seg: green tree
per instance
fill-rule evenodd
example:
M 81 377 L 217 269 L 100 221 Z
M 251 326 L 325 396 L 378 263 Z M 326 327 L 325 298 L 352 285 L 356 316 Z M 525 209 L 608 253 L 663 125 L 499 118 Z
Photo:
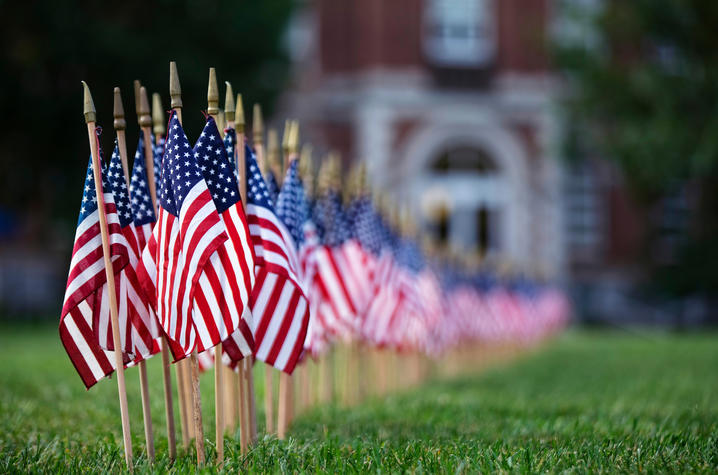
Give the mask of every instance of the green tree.
M 139 134 L 135 119 L 132 81 L 139 78 L 150 92 L 161 92 L 165 108 L 169 108 L 168 80 L 169 60 L 177 61 L 183 92 L 185 126 L 190 139 L 195 139 L 204 121 L 201 111 L 205 109 L 208 67 L 216 66 L 223 96 L 223 80 L 231 81 L 235 91 L 243 93 L 246 110 L 259 101 L 270 113 L 274 99 L 285 83 L 289 65 L 281 42 L 291 10 L 292 0 L 266 0 L 259 2 L 239 2 L 228 0 L 141 1 L 103 2 L 56 0 L 0 2 L 0 71 L 0 111 L 0 211 L 34 214 L 40 222 L 57 221 L 70 228 L 76 217 L 89 148 L 82 116 L 82 97 L 80 80 L 86 80 L 91 87 L 98 113 L 98 124 L 105 126 L 102 142 L 106 152 L 112 144 L 112 91 L 114 86 L 121 86 L 128 123 L 128 147 L 133 149 Z M 38 243 L 42 243 L 42 233 L 37 233 Z
M 617 162 L 636 198 L 649 207 L 679 187 L 688 188 L 695 201 L 684 241 L 675 263 L 669 266 L 656 265 L 647 253 L 645 263 L 664 288 L 680 294 L 699 291 L 715 294 L 718 290 L 718 246 L 718 71 L 718 2 L 707 0 L 636 0 L 628 2 L 609 1 L 588 21 L 589 29 L 580 42 L 559 41 L 557 57 L 575 91 L 568 103 L 568 113 L 577 130 L 587 132 L 581 135 L 582 146 L 597 147 L 603 155 Z M 582 14 L 577 9 L 567 14 Z M 570 9 L 574 2 L 565 2 Z M 649 233 L 649 241 L 656 233 Z

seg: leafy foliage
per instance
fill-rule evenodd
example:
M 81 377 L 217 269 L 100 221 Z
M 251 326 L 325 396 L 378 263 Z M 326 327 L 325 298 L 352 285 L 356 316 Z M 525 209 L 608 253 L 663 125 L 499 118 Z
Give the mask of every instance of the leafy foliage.
M 716 335 L 631 335 L 611 333 L 576 333 L 563 336 L 554 346 L 484 373 L 449 381 L 435 381 L 419 389 L 367 402 L 350 410 L 327 406 L 302 415 L 296 421 L 286 442 L 268 436 L 260 440 L 246 457 L 240 456 L 237 438 L 227 436 L 225 471 L 342 473 L 347 472 L 550 472 L 567 471 L 590 472 L 715 472 L 718 468 L 718 381 L 711 377 L 718 362 Z M 3 327 L 0 332 L 0 414 L 0 472 L 104 472 L 122 470 L 123 458 L 115 382 L 107 380 L 86 393 L 61 347 L 54 328 Z M 139 472 L 193 471 L 192 451 L 182 454 L 173 466 L 167 461 L 159 362 L 154 358 L 148 364 L 158 459 L 151 467 L 144 457 L 141 415 L 136 369 L 127 371 L 135 455 Z M 212 373 L 202 378 L 205 434 L 212 439 Z M 207 441 L 208 461 L 214 457 L 212 441 Z M 257 383 L 261 383 L 262 368 L 257 368 Z M 204 471 L 216 471 L 210 464 Z
M 636 197 L 651 207 L 667 195 L 682 193 L 687 196 L 693 211 L 686 230 L 687 238 L 674 264 L 663 270 L 665 283 L 679 293 L 699 291 L 718 292 L 718 279 L 705 277 L 704 269 L 713 269 L 718 262 L 710 247 L 718 236 L 718 50 L 718 3 L 704 0 L 639 0 L 628 2 L 601 2 L 603 9 L 592 19 L 582 19 L 587 28 L 581 42 L 564 41 L 558 45 L 557 58 L 577 92 L 568 103 L 572 128 L 584 135 L 583 147 L 595 147 L 617 163 Z M 657 233 L 650 231 L 647 250 Z M 580 10 L 573 9 L 570 15 L 581 18 Z M 678 284 L 671 277 L 677 274 L 683 277 Z M 696 260 L 695 255 L 704 255 L 704 260 Z
M 243 93 L 246 109 L 256 101 L 269 108 L 286 79 L 288 62 L 281 42 L 291 9 L 291 0 L 271 0 L 259 2 L 235 2 L 227 0 L 197 1 L 193 0 L 148 2 L 132 0 L 116 3 L 58 0 L 42 0 L 30 2 L 0 2 L 0 36 L 3 46 L 0 50 L 0 106 L 4 112 L 0 120 L 0 202 L 14 210 L 39 213 L 41 220 L 49 220 L 49 215 L 60 219 L 69 226 L 75 220 L 88 148 L 82 113 L 82 96 L 80 80 L 86 80 L 92 89 L 98 113 L 98 124 L 104 126 L 103 146 L 107 150 L 112 145 L 112 89 L 121 86 L 128 126 L 128 146 L 132 152 L 139 135 L 134 113 L 133 79 L 140 79 L 150 92 L 161 92 L 164 108 L 169 109 L 168 76 L 170 59 L 178 62 L 188 134 L 199 133 L 204 118 L 200 112 L 205 109 L 208 67 L 216 66 L 221 87 L 225 79 L 231 81 L 235 91 Z

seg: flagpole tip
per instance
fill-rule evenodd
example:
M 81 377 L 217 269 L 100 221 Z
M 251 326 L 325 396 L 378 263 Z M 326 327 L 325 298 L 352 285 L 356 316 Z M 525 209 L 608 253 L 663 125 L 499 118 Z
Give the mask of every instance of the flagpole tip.
M 263 162 L 266 168 L 267 166 L 273 173 L 277 173 L 277 168 L 279 165 L 279 152 L 280 154 L 278 134 L 275 128 L 269 128 L 267 132 L 267 160 Z
M 159 93 L 153 93 L 152 98 L 152 110 L 153 132 L 156 136 L 165 136 L 165 122 L 164 113 L 162 105 L 161 96 Z
M 259 145 L 263 144 L 263 135 L 264 127 L 261 108 L 260 105 L 255 103 L 253 109 L 253 122 L 252 126 L 253 130 L 253 138 L 255 145 Z
M 183 107 L 181 96 L 181 88 L 178 75 L 176 62 L 171 60 L 170 65 L 170 73 L 169 88 L 171 99 L 171 108 L 175 109 Z
M 207 113 L 212 116 L 216 117 L 219 111 L 219 97 L 218 84 L 216 74 L 216 69 L 213 67 L 209 67 L 209 76 L 207 98 L 208 104 L 207 109 Z
M 149 102 L 146 88 L 143 86 L 141 86 L 140 91 L 139 118 L 139 123 L 141 127 L 148 127 L 152 126 L 152 120 L 150 114 Z
M 121 95 L 121 91 L 119 87 L 115 87 L 113 93 L 114 93 L 113 116 L 114 119 L 113 124 L 115 131 L 126 130 L 126 123 L 124 109 Z
M 91 93 L 89 87 L 85 81 L 81 81 L 83 87 L 84 97 L 83 112 L 85 119 L 86 123 L 96 122 L 96 111 Z
M 233 91 L 231 83 L 229 81 L 225 81 L 226 90 L 225 99 L 224 111 L 225 115 L 227 121 L 231 122 L 235 121 L 235 100 Z
M 292 128 L 292 122 L 288 119 L 285 120 L 283 135 L 282 138 L 282 150 L 284 154 L 288 154 L 289 152 L 291 130 Z
M 299 121 L 295 120 L 291 122 L 290 134 L 288 142 L 289 152 L 292 154 L 297 154 L 299 149 Z

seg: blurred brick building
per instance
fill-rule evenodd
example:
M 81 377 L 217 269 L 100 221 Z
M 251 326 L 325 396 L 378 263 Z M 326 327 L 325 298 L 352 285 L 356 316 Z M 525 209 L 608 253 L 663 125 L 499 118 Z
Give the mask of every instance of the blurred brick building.
M 596 256 L 601 242 L 600 216 L 591 216 L 601 205 L 591 202 L 594 189 L 586 179 L 576 191 L 584 202 L 575 215 L 582 223 L 567 223 L 566 190 L 562 178 L 560 121 L 555 103 L 561 88 L 549 61 L 548 42 L 554 19 L 551 0 L 318 0 L 305 3 L 296 15 L 287 37 L 294 61 L 293 82 L 283 101 L 283 112 L 302 120 L 304 136 L 322 151 L 338 150 L 346 160 L 367 159 L 371 178 L 411 204 L 426 229 L 460 249 L 476 249 L 518 268 L 553 276 L 563 276 L 571 264 L 573 245 L 577 255 Z

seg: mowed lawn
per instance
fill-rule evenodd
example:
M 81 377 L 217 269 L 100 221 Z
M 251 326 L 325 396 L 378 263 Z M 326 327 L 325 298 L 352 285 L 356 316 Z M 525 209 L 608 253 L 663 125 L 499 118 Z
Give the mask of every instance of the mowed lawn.
M 381 399 L 372 399 L 352 408 L 324 407 L 299 415 L 286 442 L 263 436 L 246 458 L 239 455 L 238 441 L 227 436 L 225 471 L 280 472 L 493 472 L 497 471 L 660 472 L 718 472 L 718 334 L 686 335 L 572 331 L 513 360 L 458 379 L 430 381 L 423 386 Z M 116 472 L 124 467 L 115 379 L 103 382 L 86 392 L 65 354 L 54 326 L 32 327 L 0 324 L 0 472 Z M 167 458 L 159 358 L 153 359 L 149 365 L 158 461 L 151 467 L 143 454 L 143 432 L 136 369 L 127 373 L 136 464 L 140 472 L 190 471 L 194 469 L 192 453 L 184 454 L 171 466 Z M 213 458 L 212 374 L 205 374 L 202 383 L 208 455 Z

